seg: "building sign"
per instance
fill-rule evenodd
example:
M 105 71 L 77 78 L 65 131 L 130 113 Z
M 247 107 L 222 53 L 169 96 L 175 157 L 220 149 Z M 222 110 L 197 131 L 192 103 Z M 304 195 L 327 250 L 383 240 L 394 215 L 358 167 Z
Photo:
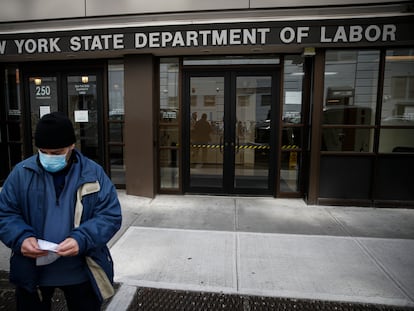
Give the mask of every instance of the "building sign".
M 62 32 L 51 32 L 27 34 L 9 34 L 0 36 L 0 55 L 17 55 L 69 53 L 125 50 L 132 51 L 171 48 L 191 48 L 200 47 L 204 48 L 217 47 L 240 46 L 284 45 L 323 46 L 347 46 L 356 44 L 363 46 L 398 44 L 414 44 L 413 25 L 411 17 L 396 17 L 392 19 L 377 18 L 369 19 L 361 19 L 291 22 L 271 22 L 249 23 L 169 26 L 80 31 Z
M 76 91 L 79 95 L 83 95 L 87 94 L 88 90 L 89 92 L 90 85 L 88 84 L 75 84 L 74 87 Z

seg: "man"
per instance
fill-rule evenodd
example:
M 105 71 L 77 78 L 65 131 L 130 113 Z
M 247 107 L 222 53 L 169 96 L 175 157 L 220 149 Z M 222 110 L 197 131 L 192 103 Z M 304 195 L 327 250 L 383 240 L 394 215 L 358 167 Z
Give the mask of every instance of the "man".
M 106 244 L 121 227 L 121 209 L 114 186 L 101 167 L 75 149 L 76 138 L 72 122 L 61 112 L 55 112 L 43 116 L 38 123 L 35 132 L 35 144 L 39 150 L 37 154 L 17 164 L 6 180 L 0 195 L 0 238 L 12 251 L 10 262 L 10 280 L 16 287 L 16 302 L 17 310 L 50 310 L 52 298 L 55 288 L 60 288 L 64 293 L 68 310 L 100 310 L 103 299 L 108 298 L 108 293 L 102 291 L 101 282 L 97 281 L 96 272 L 89 264 L 93 260 L 110 289 L 113 281 L 113 263 Z

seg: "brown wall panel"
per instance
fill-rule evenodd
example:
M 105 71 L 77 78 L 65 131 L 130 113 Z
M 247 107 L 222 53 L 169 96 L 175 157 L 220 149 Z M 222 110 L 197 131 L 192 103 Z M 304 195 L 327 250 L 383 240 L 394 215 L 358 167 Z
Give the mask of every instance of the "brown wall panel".
M 153 122 L 154 118 L 153 112 L 154 96 L 154 82 L 153 57 L 150 55 L 133 55 L 125 57 L 125 154 L 127 194 L 149 197 L 155 197 L 155 158 L 154 139 L 155 131 Z

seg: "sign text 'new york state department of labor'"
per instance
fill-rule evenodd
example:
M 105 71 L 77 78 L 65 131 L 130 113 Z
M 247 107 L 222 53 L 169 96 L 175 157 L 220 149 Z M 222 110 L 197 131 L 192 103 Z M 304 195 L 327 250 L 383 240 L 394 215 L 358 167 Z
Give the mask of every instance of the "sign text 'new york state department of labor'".
M 57 33 L 45 33 L 30 37 L 30 35 L 14 38 L 0 39 L 0 55 L 33 54 L 71 52 L 143 49 L 190 47 L 236 46 L 241 45 L 252 46 L 273 44 L 277 45 L 296 44 L 326 44 L 363 43 L 387 43 L 397 41 L 398 29 L 397 24 L 388 24 L 355 25 L 335 26 L 301 26 L 234 28 L 216 29 L 181 30 L 172 31 L 164 30 L 145 32 L 136 31 L 121 33 L 117 33 L 113 29 L 107 33 L 91 34 L 78 33 L 71 35 L 56 36 Z

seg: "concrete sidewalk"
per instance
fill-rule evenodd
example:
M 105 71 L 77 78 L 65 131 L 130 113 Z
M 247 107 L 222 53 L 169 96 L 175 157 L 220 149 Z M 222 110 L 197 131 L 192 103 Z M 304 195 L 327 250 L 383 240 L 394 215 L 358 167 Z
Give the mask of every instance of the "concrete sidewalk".
M 404 209 L 379 209 L 373 208 L 308 206 L 300 199 L 280 199 L 257 197 L 239 197 L 158 195 L 154 200 L 126 195 L 124 191 L 118 191 L 123 211 L 123 226 L 109 244 L 115 261 L 115 281 L 122 284 L 105 310 L 114 311 L 126 310 L 138 288 L 142 287 L 262 296 L 378 304 L 414 308 L 414 210 Z M 8 272 L 10 251 L 0 242 L 0 270 Z
M 372 208 L 307 206 L 302 200 L 288 199 L 203 196 L 187 196 L 159 195 L 153 200 L 130 196 L 120 191 L 119 196 L 122 203 L 124 218 L 123 227 L 110 243 L 115 265 L 115 281 L 122 285 L 106 310 L 126 310 L 133 297 L 137 287 L 148 287 L 268 296 L 382 304 L 393 306 L 414 307 L 414 210 L 400 209 L 378 209 Z

